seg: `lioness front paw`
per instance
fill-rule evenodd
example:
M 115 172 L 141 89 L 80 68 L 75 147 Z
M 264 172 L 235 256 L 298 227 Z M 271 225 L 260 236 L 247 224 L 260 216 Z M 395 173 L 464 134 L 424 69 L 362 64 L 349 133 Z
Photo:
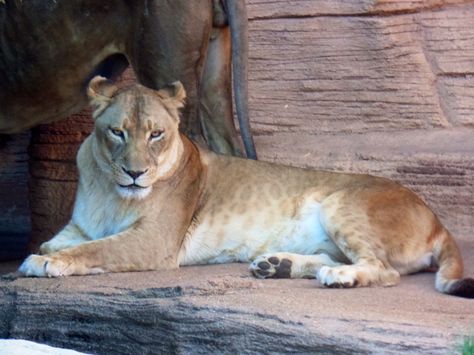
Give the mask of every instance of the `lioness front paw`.
M 292 261 L 286 258 L 282 258 L 278 256 L 269 254 L 265 254 L 257 257 L 251 264 L 249 268 L 255 277 L 260 278 L 291 278 L 291 273 Z
M 344 266 L 334 267 L 322 266 L 318 271 L 316 277 L 319 282 L 325 286 L 331 288 L 347 288 L 356 287 L 359 283 L 357 277 L 357 273 L 348 266 Z
M 61 260 L 52 258 L 48 256 L 37 255 L 33 254 L 28 257 L 21 265 L 19 268 L 19 272 L 26 276 L 47 277 L 57 277 L 71 275 L 72 271 L 70 267 L 70 263 L 67 263 Z
M 58 250 L 56 250 L 51 247 L 51 243 L 49 242 L 45 242 L 40 245 L 39 252 L 40 255 L 45 255 L 50 254 Z

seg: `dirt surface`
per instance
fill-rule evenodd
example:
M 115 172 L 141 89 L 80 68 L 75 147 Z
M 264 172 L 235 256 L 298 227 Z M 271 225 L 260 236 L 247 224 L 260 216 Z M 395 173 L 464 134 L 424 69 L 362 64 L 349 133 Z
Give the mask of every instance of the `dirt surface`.
M 439 294 L 434 289 L 434 273 L 425 273 L 404 277 L 398 286 L 390 288 L 322 289 L 315 280 L 258 280 L 251 277 L 244 264 L 185 267 L 175 271 L 112 274 L 84 277 L 72 277 L 57 279 L 12 278 L 7 274 L 16 268 L 16 263 L 1 264 L 2 278 L 0 282 L 0 338 L 21 338 L 93 353 L 116 353 L 160 351 L 185 352 L 284 352 L 307 351 L 334 353 L 369 352 L 450 353 L 462 342 L 462 335 L 472 333 L 474 326 L 474 301 Z M 460 245 L 464 255 L 467 274 L 474 275 L 474 241 L 462 240 Z

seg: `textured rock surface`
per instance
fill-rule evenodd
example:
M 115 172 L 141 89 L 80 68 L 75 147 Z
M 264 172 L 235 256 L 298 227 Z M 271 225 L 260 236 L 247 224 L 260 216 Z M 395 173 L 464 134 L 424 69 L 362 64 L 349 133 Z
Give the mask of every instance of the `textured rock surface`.
M 430 273 L 403 277 L 400 285 L 392 288 L 320 289 L 315 280 L 256 280 L 249 275 L 246 264 L 229 264 L 197 267 L 187 267 L 174 271 L 113 274 L 57 279 L 0 279 L 0 338 L 20 338 L 96 354 L 201 353 L 327 353 L 340 354 L 378 352 L 388 353 L 443 354 L 453 353 L 462 341 L 462 335 L 471 333 L 474 320 L 472 301 L 439 294 L 434 289 L 434 275 Z M 472 243 L 463 242 L 461 246 L 466 258 L 466 267 L 474 274 L 474 247 Z M 7 264 L 0 267 L 7 272 Z
M 262 159 L 334 170 L 371 173 L 394 178 L 421 193 L 455 235 L 470 237 L 474 234 L 474 43 L 474 1 L 301 1 L 296 2 L 282 1 L 254 1 L 249 2 L 250 28 L 250 74 L 251 116 L 259 154 Z
M 35 244 L 37 240 L 47 240 L 61 229 L 70 218 L 74 200 L 78 176 L 75 157 L 81 143 L 93 129 L 93 123 L 88 110 L 75 115 L 66 120 L 46 125 L 40 125 L 32 130 L 32 138 L 30 146 L 30 158 L 29 162 L 30 174 L 29 193 L 31 197 L 30 203 L 33 241 L 29 247 L 33 250 L 40 246 Z

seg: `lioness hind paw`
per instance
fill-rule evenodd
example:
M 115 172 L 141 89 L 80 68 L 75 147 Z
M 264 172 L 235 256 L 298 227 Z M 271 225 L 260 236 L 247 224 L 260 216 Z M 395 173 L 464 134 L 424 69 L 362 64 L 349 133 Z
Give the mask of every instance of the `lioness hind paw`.
M 260 278 L 291 278 L 291 273 L 292 261 L 288 259 L 279 257 L 274 255 L 261 255 L 256 258 L 251 264 L 249 268 L 255 277 Z
M 325 286 L 329 288 L 350 288 L 357 287 L 359 284 L 356 273 L 346 267 L 333 267 L 323 266 L 318 270 L 316 277 L 319 282 Z

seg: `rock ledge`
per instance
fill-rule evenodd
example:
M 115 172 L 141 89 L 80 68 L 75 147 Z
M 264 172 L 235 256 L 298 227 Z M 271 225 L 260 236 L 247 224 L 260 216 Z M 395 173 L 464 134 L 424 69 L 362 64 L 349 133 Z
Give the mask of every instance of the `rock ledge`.
M 0 338 L 18 338 L 98 354 L 161 353 L 202 353 L 217 352 L 260 353 L 307 352 L 344 354 L 382 351 L 386 353 L 452 353 L 462 341 L 462 335 L 470 332 L 474 323 L 474 311 L 472 301 L 439 294 L 434 289 L 434 275 L 428 273 L 404 277 L 400 285 L 392 288 L 364 288 L 348 290 L 321 289 L 314 280 L 256 280 L 249 275 L 246 264 L 232 264 L 184 268 L 174 271 L 113 274 L 57 279 L 18 279 L 5 275 L 0 279 Z M 466 269 L 474 275 L 474 243 L 462 240 L 461 247 L 466 257 Z M 0 268 L 5 273 L 16 266 L 3 264 Z

